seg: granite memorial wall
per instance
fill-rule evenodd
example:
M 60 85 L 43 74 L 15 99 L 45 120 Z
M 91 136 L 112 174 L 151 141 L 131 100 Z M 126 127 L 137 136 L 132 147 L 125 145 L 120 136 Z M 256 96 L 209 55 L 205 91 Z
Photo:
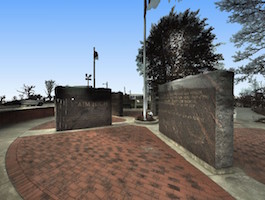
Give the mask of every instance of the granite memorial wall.
M 216 169 L 231 167 L 233 163 L 233 92 L 233 82 L 234 76 L 233 72 L 219 70 L 194 76 L 189 76 L 185 78 L 173 81 L 159 86 L 159 131 L 164 134 L 210 165 Z
M 123 116 L 123 94 L 122 92 L 118 92 L 116 93 L 112 93 L 112 115 L 121 116 Z
M 111 125 L 112 121 L 111 95 L 111 90 L 109 89 L 98 88 L 78 87 L 65 87 L 59 86 L 55 88 L 55 96 L 56 118 L 56 130 L 59 131 L 77 129 L 96 127 L 102 126 Z

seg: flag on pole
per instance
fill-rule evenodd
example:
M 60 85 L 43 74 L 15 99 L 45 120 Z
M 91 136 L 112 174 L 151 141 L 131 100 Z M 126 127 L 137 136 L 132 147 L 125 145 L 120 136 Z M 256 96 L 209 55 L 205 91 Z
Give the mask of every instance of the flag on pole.
M 98 60 L 98 54 L 95 50 L 94 52 L 94 59 L 97 60 Z
M 153 8 L 154 9 L 156 9 L 158 5 L 160 2 L 160 0 L 148 0 L 148 3 L 147 10 L 149 10 Z
M 160 2 L 160 0 L 148 0 L 144 0 L 144 4 L 145 2 L 144 7 L 144 18 L 146 15 L 146 11 L 151 9 L 153 9 L 151 8 L 156 9 L 158 5 Z M 147 1 L 149 2 L 147 3 L 146 1 Z

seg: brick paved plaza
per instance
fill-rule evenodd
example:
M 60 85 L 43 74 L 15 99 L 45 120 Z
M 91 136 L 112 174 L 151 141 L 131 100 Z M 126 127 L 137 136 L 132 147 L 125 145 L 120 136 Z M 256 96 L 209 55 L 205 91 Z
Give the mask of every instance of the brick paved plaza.
M 159 139 L 151 132 L 147 128 L 130 125 L 120 126 L 101 129 L 44 135 L 17 138 L 11 145 L 8 150 L 6 158 L 6 166 L 9 177 L 19 193 L 25 199 L 204 199 L 233 199 L 228 193 L 193 166 Z

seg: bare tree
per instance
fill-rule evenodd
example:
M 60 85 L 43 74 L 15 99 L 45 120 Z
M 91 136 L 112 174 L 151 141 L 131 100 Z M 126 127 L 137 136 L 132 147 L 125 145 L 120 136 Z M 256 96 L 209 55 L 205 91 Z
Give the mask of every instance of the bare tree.
M 55 87 L 55 81 L 53 80 L 47 80 L 49 81 L 45 81 L 46 91 L 47 89 L 46 93 L 48 96 L 50 102 L 52 98 L 51 94 L 53 91 Z
M 34 95 L 35 91 L 33 89 L 36 87 L 31 85 L 32 86 L 30 86 L 23 84 L 22 91 L 16 90 L 20 93 L 19 97 L 20 96 L 22 100 L 24 96 L 25 95 L 29 100 L 30 98 L 30 97 Z
M 0 97 L 0 104 L 3 104 L 6 97 L 5 95 L 1 96 Z

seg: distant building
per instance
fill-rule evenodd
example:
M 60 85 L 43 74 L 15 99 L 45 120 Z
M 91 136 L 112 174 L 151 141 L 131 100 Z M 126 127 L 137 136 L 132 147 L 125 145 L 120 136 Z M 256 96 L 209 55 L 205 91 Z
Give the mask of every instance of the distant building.
M 130 94 L 129 97 L 132 102 L 132 108 L 142 108 L 143 106 L 143 94 Z
M 123 107 L 126 108 L 142 108 L 143 106 L 143 95 L 141 94 L 124 94 L 123 97 Z

